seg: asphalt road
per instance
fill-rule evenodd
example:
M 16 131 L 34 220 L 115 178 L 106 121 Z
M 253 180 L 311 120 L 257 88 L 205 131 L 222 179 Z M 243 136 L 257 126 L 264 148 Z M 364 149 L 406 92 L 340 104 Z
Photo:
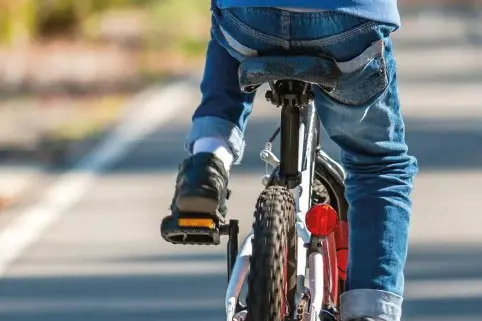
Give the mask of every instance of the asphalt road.
M 62 208 L 58 218 L 32 242 L 6 270 L 0 281 L 0 320 L 13 321 L 122 321 L 175 320 L 184 321 L 222 320 L 225 284 L 225 246 L 213 247 L 190 247 L 169 245 L 160 239 L 158 229 L 160 219 L 166 214 L 173 193 L 177 164 L 184 158 L 183 141 L 190 123 L 190 115 L 199 98 L 197 87 L 193 85 L 175 115 L 146 136 L 138 136 L 131 149 L 105 170 L 94 175 L 78 198 Z M 415 182 L 413 222 L 411 233 L 411 247 L 406 272 L 406 293 L 404 320 L 421 321 L 474 321 L 482 319 L 482 237 L 479 204 L 482 179 L 482 109 L 480 105 L 480 89 L 482 85 L 482 48 L 467 38 L 463 26 L 456 20 L 431 18 L 431 23 L 421 20 L 410 21 L 395 38 L 399 68 L 400 90 L 407 127 L 407 135 L 411 153 L 418 157 L 421 170 Z M 231 184 L 234 193 L 229 205 L 231 218 L 242 219 L 242 234 L 246 233 L 251 223 L 254 203 L 262 187 L 260 182 L 264 167 L 258 157 L 265 140 L 277 126 L 278 112 L 258 99 L 247 133 L 248 150 L 243 167 L 233 169 Z M 21 216 L 30 206 L 44 200 L 43 185 L 30 203 L 8 214 L 12 217 Z M 337 156 L 337 149 L 327 141 L 327 150 Z M 0 236 L 11 227 L 5 223 L 0 230 Z

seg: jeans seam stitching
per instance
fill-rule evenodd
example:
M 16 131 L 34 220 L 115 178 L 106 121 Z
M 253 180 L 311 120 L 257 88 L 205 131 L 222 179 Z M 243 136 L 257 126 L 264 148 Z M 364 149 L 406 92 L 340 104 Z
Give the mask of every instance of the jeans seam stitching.
M 214 27 L 213 25 L 213 28 L 211 32 L 213 39 L 219 43 L 225 50 L 227 50 L 230 55 L 236 59 L 236 60 L 241 61 L 245 59 L 250 56 L 248 56 L 244 55 L 236 50 L 230 46 L 227 40 L 221 32 L 218 26 Z
M 352 99 L 348 99 L 340 97 L 333 95 L 332 97 L 337 100 L 343 103 L 354 106 L 359 105 L 366 103 L 370 98 L 383 91 L 389 84 L 386 61 L 385 56 L 385 46 L 383 43 L 380 53 L 376 57 L 380 56 L 381 62 L 381 69 L 383 72 L 383 82 L 379 85 L 378 85 L 373 89 L 373 93 L 368 94 L 359 94 L 358 96 L 362 98 L 357 102 Z M 377 81 L 380 78 L 378 77 L 371 81 L 356 88 L 357 90 L 366 88 L 370 85 Z M 335 90 L 335 92 L 343 92 L 347 90 Z
M 258 39 L 264 40 L 270 43 L 284 47 L 285 47 L 285 40 L 277 37 L 271 36 L 269 36 L 265 34 L 248 27 L 243 23 L 237 19 L 227 10 L 223 10 L 224 16 L 232 23 L 242 31 L 248 35 L 254 37 Z
M 361 33 L 366 31 L 372 28 L 378 24 L 377 22 L 371 21 L 347 31 L 340 34 L 334 35 L 324 38 L 313 40 L 294 40 L 293 43 L 302 46 L 316 45 L 319 46 L 326 46 L 345 41 L 356 36 Z
M 219 26 L 218 24 L 217 29 L 226 42 L 228 46 L 240 54 L 244 56 L 250 57 L 258 55 L 258 51 L 243 44 L 236 39 L 220 25 Z

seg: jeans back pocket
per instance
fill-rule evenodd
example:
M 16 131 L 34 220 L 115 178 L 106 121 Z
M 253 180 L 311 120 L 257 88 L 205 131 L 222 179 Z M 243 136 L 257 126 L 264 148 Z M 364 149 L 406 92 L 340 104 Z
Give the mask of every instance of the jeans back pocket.
M 339 77 L 336 87 L 326 93 L 331 97 L 338 101 L 347 105 L 359 106 L 367 103 L 367 102 L 376 98 L 385 90 L 388 85 L 387 67 L 384 55 L 384 40 L 379 40 L 373 44 L 362 53 L 356 57 L 348 61 L 342 62 L 336 62 L 339 72 Z

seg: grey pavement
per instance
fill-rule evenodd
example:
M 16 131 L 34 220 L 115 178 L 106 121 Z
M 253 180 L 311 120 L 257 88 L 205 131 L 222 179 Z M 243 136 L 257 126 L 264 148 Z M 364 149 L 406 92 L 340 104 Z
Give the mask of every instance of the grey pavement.
M 200 95 L 194 85 L 191 98 L 175 117 L 138 142 L 122 160 L 99 176 L 77 203 L 66 209 L 59 220 L 54 224 L 10 266 L 0 283 L 0 320 L 17 321 L 112 321 L 180 320 L 184 321 L 222 320 L 226 276 L 225 247 L 201 247 L 173 246 L 162 241 L 159 236 L 159 221 L 166 213 L 172 197 L 177 165 L 185 156 L 183 141 L 190 124 L 190 115 Z M 482 239 L 479 201 L 482 179 L 482 109 L 480 105 L 480 89 L 482 85 L 481 47 L 457 36 L 465 34 L 463 28 L 442 32 L 443 21 L 452 26 L 460 22 L 444 18 L 432 28 L 421 20 L 407 21 L 403 30 L 395 35 L 400 72 L 400 90 L 407 127 L 407 137 L 411 152 L 419 159 L 421 171 L 415 182 L 413 223 L 411 231 L 411 245 L 406 272 L 406 295 L 404 320 L 423 321 L 474 321 L 482 319 Z M 246 133 L 248 149 L 243 166 L 233 170 L 231 184 L 234 193 L 229 204 L 231 217 L 242 219 L 242 235 L 247 232 L 251 224 L 255 199 L 263 187 L 260 183 L 264 168 L 258 157 L 265 140 L 277 126 L 278 111 L 261 101 L 260 95 Z M 336 157 L 338 150 L 331 142 L 326 141 L 326 149 Z M 22 209 L 17 207 L 9 216 L 21 215 Z M 432 45 L 418 46 L 411 43 L 424 43 L 424 39 Z M 413 36 L 422 28 L 425 36 Z

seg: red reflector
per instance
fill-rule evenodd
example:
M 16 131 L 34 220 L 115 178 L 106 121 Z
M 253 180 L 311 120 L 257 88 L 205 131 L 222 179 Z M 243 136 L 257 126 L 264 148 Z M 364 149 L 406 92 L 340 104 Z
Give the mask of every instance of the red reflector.
M 334 231 L 337 225 L 338 221 L 338 217 L 336 211 L 330 206 L 326 204 L 320 204 L 312 207 L 308 212 L 306 216 L 306 225 L 309 231 L 314 235 L 319 237 L 323 237 L 327 236 Z

